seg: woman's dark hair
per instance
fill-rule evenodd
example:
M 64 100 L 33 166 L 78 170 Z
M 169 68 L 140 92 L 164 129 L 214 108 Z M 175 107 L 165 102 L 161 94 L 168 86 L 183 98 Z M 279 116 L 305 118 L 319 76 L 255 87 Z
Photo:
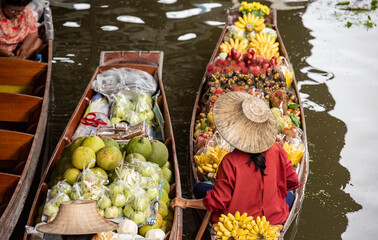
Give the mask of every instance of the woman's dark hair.
M 17 6 L 24 7 L 28 5 L 32 0 L 3 0 L 7 6 Z
M 255 165 L 255 171 L 258 171 L 260 169 L 261 174 L 264 176 L 266 176 L 265 171 L 266 166 L 265 163 L 265 157 L 260 153 L 250 153 L 250 157 L 248 161 L 249 166 L 253 161 Z

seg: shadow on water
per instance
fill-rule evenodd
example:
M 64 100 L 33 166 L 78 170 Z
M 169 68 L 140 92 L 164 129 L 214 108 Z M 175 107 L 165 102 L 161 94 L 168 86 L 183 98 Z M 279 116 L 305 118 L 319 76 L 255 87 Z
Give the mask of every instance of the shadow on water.
M 221 27 L 207 25 L 205 21 L 224 22 L 225 9 L 232 6 L 232 1 L 216 1 L 221 5 L 199 15 L 185 16 L 183 10 L 189 10 L 198 8 L 193 1 L 178 1 L 171 4 L 165 4 L 149 0 L 133 1 L 90 1 L 90 9 L 77 10 L 70 4 L 52 3 L 55 30 L 54 51 L 54 60 L 52 76 L 47 145 L 47 156 L 50 156 L 81 96 L 98 64 L 100 51 L 129 50 L 157 50 L 164 51 L 163 79 L 173 126 L 181 174 L 183 197 L 190 197 L 189 180 L 190 171 L 187 167 L 189 132 L 192 109 L 198 88 L 206 66 L 221 32 Z M 332 80 L 332 74 L 314 69 L 306 63 L 306 58 L 311 56 L 311 31 L 303 26 L 301 16 L 306 10 L 306 2 L 283 3 L 285 10 L 278 9 L 278 27 L 296 74 L 305 109 L 310 156 L 312 160 L 306 190 L 306 196 L 298 219 L 298 224 L 294 224 L 284 238 L 289 239 L 340 239 L 348 224 L 346 214 L 362 208 L 343 190 L 351 178 L 347 169 L 340 165 L 340 153 L 344 146 L 347 129 L 345 123 L 329 114 L 336 104 L 328 89 L 326 82 Z M 184 210 L 184 240 L 194 239 L 196 228 L 193 223 L 194 218 L 191 210 Z M 180 41 L 178 37 L 194 32 L 195 39 Z M 20 221 L 17 229 L 23 233 L 24 222 Z M 178 18 L 168 18 L 166 13 L 177 14 Z M 29 208 L 25 206 L 24 214 L 27 218 Z M 129 22 L 142 20 L 144 23 Z M 11 239 L 21 239 L 19 236 Z M 325 77 L 324 81 L 318 80 Z

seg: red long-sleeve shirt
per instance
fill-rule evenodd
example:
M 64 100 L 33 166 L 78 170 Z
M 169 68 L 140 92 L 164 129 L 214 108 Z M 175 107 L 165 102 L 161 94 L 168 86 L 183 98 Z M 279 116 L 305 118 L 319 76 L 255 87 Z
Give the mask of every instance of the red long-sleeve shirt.
M 221 213 L 225 214 L 229 213 L 233 214 L 238 210 L 241 214 L 247 212 L 250 217 L 265 216 L 269 222 L 274 225 L 284 223 L 288 217 L 289 209 L 285 199 L 288 190 L 293 190 L 300 186 L 297 175 L 290 160 L 288 160 L 285 150 L 279 145 L 276 142 L 272 147 L 265 152 L 266 166 L 265 172 L 266 176 L 263 176 L 259 170 L 255 172 L 255 166 L 253 162 L 248 166 L 249 154 L 236 149 L 232 152 L 226 155 L 220 164 L 214 186 L 212 190 L 208 191 L 206 196 L 203 200 L 204 204 L 209 211 L 213 212 L 212 217 L 212 222 L 216 224 Z

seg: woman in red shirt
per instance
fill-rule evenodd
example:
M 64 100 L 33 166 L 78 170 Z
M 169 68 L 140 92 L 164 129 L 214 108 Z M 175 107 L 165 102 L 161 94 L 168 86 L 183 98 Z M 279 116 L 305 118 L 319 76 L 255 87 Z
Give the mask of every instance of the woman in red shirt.
M 178 206 L 184 208 L 193 208 L 206 209 L 212 212 L 212 222 L 216 223 L 220 214 L 240 212 L 246 212 L 255 218 L 265 216 L 272 225 L 282 225 L 286 220 L 289 214 L 289 206 L 285 199 L 288 191 L 299 187 L 298 177 L 284 149 L 275 142 L 277 134 L 277 127 L 275 119 L 266 102 L 247 93 L 237 92 L 231 92 L 223 95 L 216 101 L 213 107 L 213 117 L 217 130 L 226 141 L 237 149 L 226 155 L 219 166 L 214 186 L 204 183 L 197 184 L 194 189 L 195 195 L 205 198 L 196 200 L 189 200 L 178 197 L 172 200 L 172 206 Z M 204 193 L 208 189 L 206 196 Z
M 38 38 L 37 23 L 32 11 L 27 5 L 32 1 L 30 0 L 1 0 L 0 13 L 0 57 L 14 57 L 22 59 L 29 59 L 36 49 L 42 45 L 42 40 Z

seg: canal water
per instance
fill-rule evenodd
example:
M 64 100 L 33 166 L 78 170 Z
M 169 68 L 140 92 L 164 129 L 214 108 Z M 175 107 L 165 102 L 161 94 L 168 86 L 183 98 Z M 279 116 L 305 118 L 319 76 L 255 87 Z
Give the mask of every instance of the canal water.
M 376 163 L 375 150 L 378 146 L 377 108 L 378 78 L 378 44 L 378 26 L 378 10 L 358 13 L 342 9 L 348 8 L 370 8 L 371 1 L 351 1 L 349 6 L 337 6 L 337 0 L 312 1 L 278 0 L 264 3 L 278 10 L 278 27 L 294 69 L 304 107 L 307 126 L 310 158 L 310 171 L 301 212 L 284 239 L 360 239 L 374 239 L 376 233 L 375 224 L 378 211 L 377 194 L 378 169 Z M 205 1 L 163 0 L 138 0 L 133 1 L 115 0 L 101 0 L 61 1 L 53 0 L 50 5 L 53 13 L 55 33 L 53 66 L 47 142 L 49 157 L 99 62 L 100 51 L 127 50 L 155 50 L 164 51 L 163 78 L 176 141 L 184 198 L 189 196 L 188 182 L 189 174 L 187 164 L 188 160 L 189 128 L 193 104 L 201 79 L 224 24 L 225 9 L 234 6 L 238 1 L 215 0 Z M 191 210 L 184 210 L 184 239 L 194 239 L 195 233 Z M 374 25 L 370 29 L 369 22 Z

